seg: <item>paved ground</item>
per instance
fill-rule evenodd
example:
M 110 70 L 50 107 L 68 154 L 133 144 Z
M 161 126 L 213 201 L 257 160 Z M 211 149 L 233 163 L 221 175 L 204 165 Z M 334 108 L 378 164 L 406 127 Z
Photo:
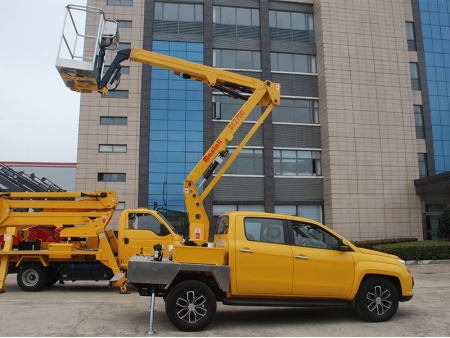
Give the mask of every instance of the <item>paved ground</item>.
M 156 336 L 317 336 L 450 336 L 450 316 L 448 308 L 450 301 L 450 263 L 444 264 L 412 265 L 410 268 L 415 278 L 415 297 L 409 302 L 401 303 L 398 312 L 391 321 L 383 323 L 367 323 L 362 321 L 350 310 L 294 309 L 278 308 L 232 307 L 218 304 L 218 310 L 213 323 L 202 332 L 186 333 L 176 330 L 169 322 L 164 311 L 164 302 L 157 298 L 157 311 L 155 315 L 155 324 Z M 93 283 L 79 282 L 53 286 L 37 293 L 29 293 L 21 291 L 15 282 L 15 274 L 7 278 L 6 292 L 0 295 L 0 336 L 147 336 L 149 325 L 149 297 L 140 297 L 135 289 L 131 288 L 132 294 L 120 295 L 117 289 L 109 289 L 106 283 Z

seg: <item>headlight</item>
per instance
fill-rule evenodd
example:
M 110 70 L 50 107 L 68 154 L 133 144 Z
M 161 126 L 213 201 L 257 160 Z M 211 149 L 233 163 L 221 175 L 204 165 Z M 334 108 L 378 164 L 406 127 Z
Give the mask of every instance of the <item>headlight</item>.
M 397 260 L 403 265 L 406 266 L 406 262 L 404 260 L 400 259 Z

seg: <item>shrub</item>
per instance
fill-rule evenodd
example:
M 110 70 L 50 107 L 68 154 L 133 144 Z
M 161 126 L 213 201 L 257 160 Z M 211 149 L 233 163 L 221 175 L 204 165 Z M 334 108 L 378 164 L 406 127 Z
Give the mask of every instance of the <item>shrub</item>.
M 439 221 L 437 229 L 437 236 L 439 239 L 450 240 L 450 207 L 447 207 L 444 211 L 439 219 Z
M 358 247 L 362 248 L 371 249 L 373 250 L 375 246 L 386 244 L 391 244 L 407 242 L 413 242 L 419 240 L 416 238 L 392 238 L 388 239 L 383 239 L 371 240 L 357 241 L 351 242 Z
M 450 259 L 450 241 L 417 241 L 415 242 L 410 242 L 393 244 L 379 245 L 374 248 L 375 250 L 398 256 L 404 260 L 427 260 Z

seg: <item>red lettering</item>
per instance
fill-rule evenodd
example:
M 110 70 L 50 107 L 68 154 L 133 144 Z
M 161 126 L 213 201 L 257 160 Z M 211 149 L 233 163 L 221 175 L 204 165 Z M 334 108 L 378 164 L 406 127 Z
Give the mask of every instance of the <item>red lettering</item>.
M 209 152 L 203 156 L 202 160 L 206 163 L 210 162 L 209 161 L 213 156 L 217 149 L 219 149 L 220 145 L 224 142 L 220 139 L 219 138 L 213 146 L 212 145 Z

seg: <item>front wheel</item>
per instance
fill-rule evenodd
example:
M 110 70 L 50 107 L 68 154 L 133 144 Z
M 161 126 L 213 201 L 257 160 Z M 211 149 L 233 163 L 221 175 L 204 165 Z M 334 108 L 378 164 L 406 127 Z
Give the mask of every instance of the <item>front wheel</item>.
M 217 305 L 215 296 L 211 289 L 203 283 L 196 281 L 185 281 L 175 286 L 169 293 L 166 300 L 166 313 L 171 323 L 180 330 L 185 331 L 200 331 L 210 324 L 215 314 Z
M 22 266 L 17 274 L 17 282 L 20 288 L 25 291 L 29 292 L 33 292 L 41 290 L 45 286 L 47 282 L 47 271 L 40 264 L 34 263 L 30 263 Z
M 370 278 L 363 283 L 358 292 L 356 302 L 356 310 L 359 316 L 365 320 L 371 322 L 382 322 L 391 319 L 397 311 L 399 303 L 399 298 L 397 289 L 390 281 L 384 278 Z

